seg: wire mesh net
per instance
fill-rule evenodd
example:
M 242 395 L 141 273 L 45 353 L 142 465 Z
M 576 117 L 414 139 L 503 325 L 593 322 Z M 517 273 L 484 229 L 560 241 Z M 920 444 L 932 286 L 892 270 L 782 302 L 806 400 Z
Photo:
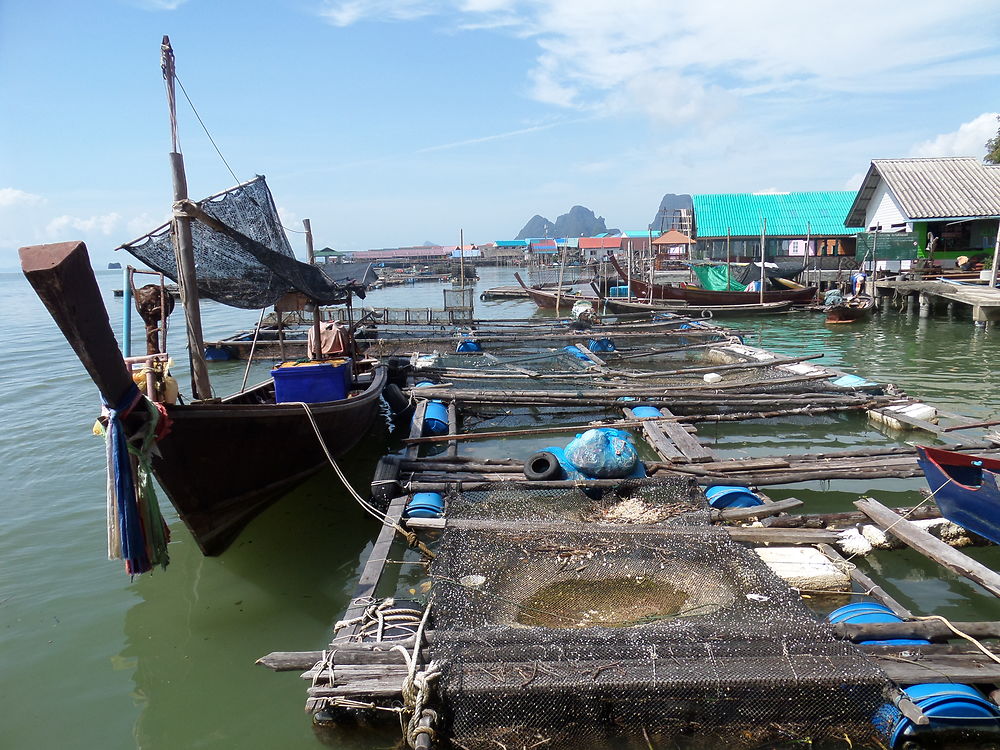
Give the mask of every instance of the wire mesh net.
M 611 525 L 586 520 L 588 511 L 613 507 L 624 499 L 640 499 L 649 506 L 698 503 L 698 497 L 685 482 L 675 482 L 643 495 L 628 490 L 607 492 L 597 499 L 584 498 L 583 511 L 566 511 L 581 498 L 577 490 L 536 493 L 507 485 L 449 498 L 449 523 L 433 566 L 433 658 L 444 666 L 439 687 L 447 730 L 456 748 L 560 747 L 627 742 L 638 737 L 644 747 L 648 738 L 726 732 L 727 743 L 754 745 L 777 738 L 799 737 L 818 740 L 847 733 L 858 743 L 871 737 L 870 719 L 883 703 L 887 681 L 875 664 L 816 620 L 797 594 L 770 571 L 752 551 L 733 542 L 724 530 L 699 523 L 703 509 L 680 514 L 681 523 Z
M 284 293 L 298 290 L 320 304 L 337 304 L 346 300 L 349 289 L 363 298 L 363 289 L 357 286 L 336 284 L 318 267 L 296 260 L 281 225 L 273 199 L 262 175 L 217 196 L 198 202 L 200 209 L 224 225 L 228 231 L 218 231 L 197 220 L 191 222 L 195 264 L 200 296 L 239 308 L 258 309 L 274 304 Z M 170 224 L 122 247 L 152 268 L 177 281 L 178 275 Z

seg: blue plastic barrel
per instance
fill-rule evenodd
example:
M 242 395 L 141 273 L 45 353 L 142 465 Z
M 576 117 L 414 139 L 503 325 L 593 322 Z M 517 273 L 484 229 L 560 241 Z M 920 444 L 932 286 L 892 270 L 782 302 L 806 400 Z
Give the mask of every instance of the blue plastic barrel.
M 447 406 L 441 400 L 429 400 L 424 415 L 422 436 L 440 435 L 448 434 L 449 424 Z M 420 381 L 415 387 L 420 388 L 434 385 L 434 383 L 427 381 Z
M 762 500 L 755 494 L 745 487 L 717 485 L 705 489 L 705 493 L 709 501 L 710 506 L 717 509 L 728 508 L 744 508 L 762 505 Z
M 432 492 L 422 492 L 413 494 L 406 506 L 405 513 L 406 517 L 417 518 L 437 518 L 442 516 L 444 511 L 444 501 L 443 497 L 440 493 Z
M 903 618 L 899 617 L 887 606 L 874 602 L 861 601 L 842 606 L 827 615 L 827 621 L 831 623 L 853 623 L 857 624 L 874 623 L 887 623 L 902 622 Z M 884 639 L 863 641 L 859 642 L 866 645 L 894 645 L 898 646 L 915 645 L 928 645 L 930 641 L 923 639 Z
M 635 418 L 663 417 L 662 413 L 658 408 L 650 406 L 637 406 L 632 408 L 632 411 Z
M 1000 709 L 978 690 L 968 685 L 949 683 L 924 683 L 904 688 L 903 692 L 930 720 L 929 725 L 917 726 L 894 706 L 887 704 L 880 709 L 873 719 L 874 726 L 889 740 L 889 744 L 894 750 L 902 746 L 908 740 L 948 730 L 967 732 L 995 737 L 1000 734 Z
M 612 340 L 608 338 L 602 338 L 600 339 L 592 339 L 588 341 L 588 347 L 589 351 L 597 353 L 600 352 L 615 352 L 616 348 Z
M 474 353 L 482 351 L 480 344 L 476 341 L 471 339 L 465 339 L 459 343 L 456 349 L 456 353 Z

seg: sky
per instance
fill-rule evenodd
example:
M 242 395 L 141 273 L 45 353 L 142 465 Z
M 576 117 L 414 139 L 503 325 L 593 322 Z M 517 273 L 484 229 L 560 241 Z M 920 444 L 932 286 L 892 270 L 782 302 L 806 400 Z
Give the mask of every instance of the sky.
M 614 228 L 640 230 L 653 220 L 663 194 L 856 189 L 873 158 L 985 155 L 985 141 L 997 133 L 1000 104 L 1000 4 L 993 0 L 811 0 L 805 3 L 782 0 L 343 0 L 0 0 L 0 270 L 17 269 L 16 249 L 22 245 L 85 239 L 96 265 L 130 258 L 112 250 L 167 220 L 170 211 L 169 128 L 159 60 L 161 36 L 169 34 L 176 56 L 178 77 L 194 108 L 179 90 L 179 126 L 191 197 L 208 196 L 256 174 L 265 174 L 296 253 L 305 256 L 301 219 L 310 218 L 317 247 L 351 250 L 433 243 L 483 242 L 512 238 L 535 213 L 553 220 L 576 204 L 591 208 Z

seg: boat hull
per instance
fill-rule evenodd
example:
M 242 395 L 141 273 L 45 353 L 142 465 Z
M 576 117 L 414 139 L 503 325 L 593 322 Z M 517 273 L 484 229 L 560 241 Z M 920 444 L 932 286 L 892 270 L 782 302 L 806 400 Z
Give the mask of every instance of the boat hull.
M 847 302 L 843 304 L 833 305 L 826 308 L 826 322 L 832 324 L 852 323 L 865 320 L 871 317 L 874 309 L 874 299 L 867 297 L 855 302 Z
M 787 312 L 792 306 L 792 301 L 738 305 L 700 305 L 687 303 L 671 304 L 653 304 L 642 302 L 619 300 L 612 298 L 605 298 L 603 302 L 605 308 L 612 312 L 624 314 L 638 312 L 666 312 L 697 317 L 702 315 L 714 317 L 722 317 L 767 314 L 774 314 Z
M 1000 545 L 1000 464 L 1000 460 L 928 447 L 917 446 L 919 464 L 943 516 L 953 522 Z M 973 462 L 980 462 L 979 467 Z
M 254 517 L 328 463 L 304 408 L 298 404 L 237 403 L 232 399 L 217 403 L 168 406 L 172 424 L 170 433 L 158 444 L 160 456 L 153 459 L 154 474 L 203 553 L 210 556 L 221 554 Z M 336 458 L 352 448 L 368 431 L 378 411 L 379 397 L 386 380 L 386 368 L 376 368 L 370 386 L 362 393 L 352 398 L 309 405 L 329 452 Z

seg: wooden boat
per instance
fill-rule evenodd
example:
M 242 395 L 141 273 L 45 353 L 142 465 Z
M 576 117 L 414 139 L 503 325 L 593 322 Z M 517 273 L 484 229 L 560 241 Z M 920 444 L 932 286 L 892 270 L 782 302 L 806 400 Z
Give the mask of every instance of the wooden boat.
M 924 446 L 916 446 L 919 464 L 943 516 L 953 522 L 1000 545 L 1000 459 L 983 457 Z
M 171 158 L 174 174 L 175 217 L 172 223 L 123 247 L 181 286 L 185 306 L 193 395 L 185 404 L 173 403 L 166 373 L 146 374 L 146 394 L 138 392 L 130 365 L 119 348 L 83 241 L 20 248 L 21 268 L 89 373 L 109 409 L 109 443 L 124 435 L 114 464 L 115 498 L 120 510 L 124 501 L 142 508 L 146 461 L 204 554 L 216 555 L 224 551 L 247 524 L 263 510 L 327 463 L 326 450 L 335 458 L 354 446 L 373 423 L 387 374 L 381 365 L 354 379 L 344 398 L 313 403 L 276 403 L 274 381 L 265 382 L 221 399 L 213 399 L 202 350 L 199 294 L 224 302 L 232 295 L 271 295 L 274 299 L 288 297 L 289 290 L 308 291 L 315 304 L 334 304 L 348 299 L 352 289 L 332 282 L 315 266 L 296 261 L 281 229 L 272 197 L 260 177 L 197 204 L 187 200 L 183 161 L 175 145 Z M 160 426 L 151 452 L 152 437 L 145 438 L 137 474 L 123 442 L 148 433 L 153 424 Z M 168 359 L 155 334 L 147 340 L 147 356 L 130 359 L 148 367 Z M 217 216 L 239 216 L 248 205 L 259 212 L 246 220 L 250 235 L 244 234 Z M 164 70 L 168 84 L 168 101 L 173 102 L 173 57 L 167 37 L 163 39 Z M 128 554 L 122 522 L 122 558 L 141 561 L 139 573 L 150 568 L 149 559 Z M 219 273 L 221 266 L 210 268 L 214 252 L 226 262 L 227 277 Z M 117 484 L 124 473 L 135 488 Z M 159 317 L 146 324 L 156 329 Z
M 558 307 L 568 312 L 575 302 L 582 300 L 594 303 L 596 309 L 601 301 L 599 297 L 567 293 L 566 291 L 559 292 L 540 289 L 529 286 L 524 282 L 519 273 L 515 272 L 514 276 L 526 294 L 539 307 L 545 309 L 554 309 Z
M 873 313 L 875 306 L 875 300 L 869 295 L 856 295 L 845 299 L 841 303 L 828 306 L 824 308 L 827 323 L 832 324 L 852 323 L 869 318 Z
M 793 303 L 788 301 L 730 305 L 702 305 L 682 302 L 677 304 L 667 302 L 651 303 L 628 299 L 604 298 L 602 302 L 604 309 L 617 313 L 650 312 L 666 312 L 695 317 L 724 317 L 783 313 L 789 311 Z
M 609 258 L 624 282 L 628 280 L 631 295 L 640 299 L 681 301 L 696 305 L 734 305 L 789 301 L 796 305 L 804 305 L 814 300 L 818 289 L 811 286 L 798 289 L 765 290 L 762 297 L 761 293 L 756 291 L 714 291 L 688 284 L 680 286 L 672 286 L 645 281 L 634 278 L 629 279 L 627 274 L 613 254 Z

